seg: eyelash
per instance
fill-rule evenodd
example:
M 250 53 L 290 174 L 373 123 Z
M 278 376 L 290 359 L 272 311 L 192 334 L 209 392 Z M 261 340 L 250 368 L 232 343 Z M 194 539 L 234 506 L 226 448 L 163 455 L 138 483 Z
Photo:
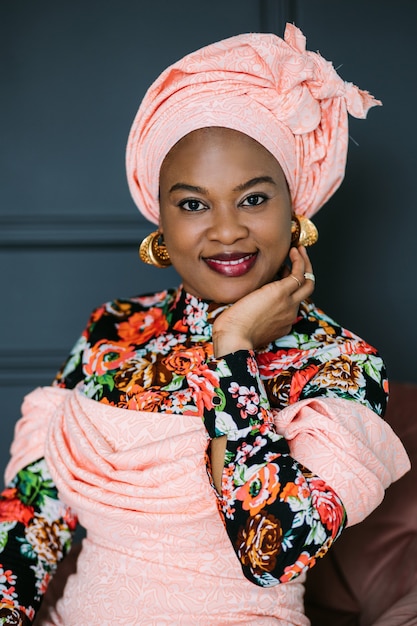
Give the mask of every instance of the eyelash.
M 180 202 L 178 206 L 185 210 L 185 211 L 192 212 L 198 212 L 208 207 L 205 206 L 202 201 L 195 199 L 188 199 Z M 190 203 L 195 203 L 200 205 L 204 208 L 196 208 L 192 209 L 186 206 L 186 205 Z
M 207 208 L 202 201 L 195 199 L 188 199 L 181 202 L 177 205 L 186 211 L 191 212 L 198 212 L 203 210 Z M 266 195 L 259 193 L 251 194 L 244 199 L 241 203 L 242 207 L 243 206 L 255 207 L 260 205 L 268 199 Z M 190 203 L 194 203 L 201 206 L 203 208 L 192 208 L 185 206 Z M 253 198 L 260 199 L 260 201 L 253 204 L 249 203 L 245 204 L 248 200 Z
M 259 193 L 253 193 L 255 194 L 251 194 L 245 198 L 241 204 L 244 206 L 249 206 L 253 207 L 258 206 L 267 200 L 268 198 L 265 194 Z M 261 201 L 254 204 L 244 204 L 248 199 L 253 198 L 261 199 Z

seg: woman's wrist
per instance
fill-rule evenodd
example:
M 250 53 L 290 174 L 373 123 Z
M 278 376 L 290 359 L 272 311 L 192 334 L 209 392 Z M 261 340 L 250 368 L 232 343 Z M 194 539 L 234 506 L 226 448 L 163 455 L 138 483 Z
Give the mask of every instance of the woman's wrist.
M 228 354 L 234 353 L 240 350 L 253 350 L 253 344 L 247 339 L 240 336 L 235 336 L 230 333 L 214 333 L 212 338 L 213 342 L 213 350 L 215 358 L 220 358 Z

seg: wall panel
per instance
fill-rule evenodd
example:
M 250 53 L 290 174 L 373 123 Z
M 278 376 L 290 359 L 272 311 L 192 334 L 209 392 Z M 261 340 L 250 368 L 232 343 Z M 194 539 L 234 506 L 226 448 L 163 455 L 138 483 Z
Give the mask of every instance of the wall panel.
M 155 0 L 151 3 L 123 0 L 119 2 L 96 0 L 59 3 L 51 1 L 7 0 L 0 5 L 1 99 L 0 104 L 0 262 L 2 281 L 0 317 L 0 413 L 4 436 L 0 439 L 0 471 L 6 463 L 13 425 L 18 416 L 22 395 L 37 385 L 48 384 L 85 324 L 92 308 L 109 299 L 150 291 L 179 283 L 173 270 L 162 271 L 144 267 L 137 257 L 138 242 L 151 230 L 130 199 L 125 178 L 124 153 L 128 130 L 146 88 L 163 68 L 186 53 L 210 42 L 242 32 L 268 29 L 277 6 L 287 11 L 287 2 L 244 0 L 213 1 L 204 4 L 189 0 Z
M 316 300 L 332 315 L 382 348 L 393 378 L 417 381 L 414 359 L 415 341 L 407 336 L 407 321 L 417 304 L 415 286 L 416 250 L 412 236 L 417 229 L 413 183 L 417 141 L 414 117 L 415 85 L 411 80 L 416 52 L 416 5 L 410 0 L 401 2 L 401 27 L 392 3 L 375 0 L 336 3 L 329 0 L 213 0 L 209 3 L 163 0 L 145 3 L 132 0 L 59 3 L 45 0 L 35 3 L 25 0 L 6 1 L 0 4 L 1 97 L 0 102 L 0 257 L 1 276 L 0 337 L 0 417 L 4 435 L 0 442 L 0 471 L 6 462 L 8 448 L 22 395 L 37 385 L 48 384 L 87 320 L 92 308 L 113 297 L 131 295 L 177 284 L 176 272 L 145 268 L 137 258 L 137 244 L 150 230 L 132 203 L 125 180 L 124 152 L 128 129 L 144 91 L 159 71 L 182 55 L 209 42 L 241 32 L 261 30 L 282 33 L 285 21 L 296 22 L 306 33 L 308 46 L 334 61 L 345 78 L 371 90 L 384 101 L 384 108 L 370 112 L 368 121 L 351 123 L 352 142 L 346 180 L 341 190 L 317 218 L 321 242 L 312 253 L 318 278 Z
M 315 299 L 326 311 L 378 347 L 387 364 L 390 379 L 417 382 L 415 355 L 417 344 L 412 328 L 417 302 L 416 278 L 417 256 L 415 237 L 417 226 L 415 179 L 415 164 L 417 160 L 417 126 L 415 122 L 415 103 L 417 96 L 414 67 L 417 56 L 417 4 L 412 0 L 404 0 L 400 3 L 352 0 L 344 2 L 332 2 L 328 0 L 298 0 L 297 5 L 297 22 L 306 34 L 308 47 L 320 50 L 323 56 L 332 60 L 344 79 L 368 90 L 383 102 L 383 106 L 371 109 L 366 120 L 351 119 L 348 163 L 345 181 L 340 189 L 318 215 L 316 221 L 320 231 L 320 241 L 312 253 L 318 278 Z

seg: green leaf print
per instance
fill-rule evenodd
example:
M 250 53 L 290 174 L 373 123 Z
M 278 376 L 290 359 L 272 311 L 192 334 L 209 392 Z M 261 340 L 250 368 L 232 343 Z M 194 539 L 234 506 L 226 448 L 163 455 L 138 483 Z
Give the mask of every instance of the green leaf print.
M 381 381 L 381 359 L 377 359 L 373 358 L 375 359 L 370 359 L 365 362 L 363 368 L 367 375 L 378 383 L 382 382 Z
M 46 496 L 53 498 L 57 498 L 57 493 L 51 478 L 43 478 L 41 474 L 31 471 L 28 469 L 24 469 L 17 474 L 16 481 L 16 486 L 20 493 L 20 499 L 23 504 L 38 507 L 43 506 Z
M 171 381 L 168 385 L 161 387 L 162 390 L 169 391 L 173 391 L 181 389 L 185 376 L 178 375 L 174 375 Z
M 215 407 L 215 411 L 224 411 L 226 404 L 226 398 L 225 394 L 221 388 L 216 388 L 214 389 L 217 399 L 218 397 L 220 401 L 219 404 L 213 403 L 215 404 L 214 409 Z
M 103 375 L 97 376 L 96 379 L 102 386 L 107 386 L 111 392 L 113 390 L 115 385 L 113 376 L 109 374 L 105 374 Z
M 15 521 L 11 522 L 4 522 L 1 524 L 0 537 L 0 553 L 3 552 L 3 551 L 7 544 L 9 531 L 15 527 L 17 523 L 18 522 Z
M 216 372 L 219 376 L 221 378 L 229 377 L 233 375 L 229 367 L 225 361 L 220 359 L 216 364 Z

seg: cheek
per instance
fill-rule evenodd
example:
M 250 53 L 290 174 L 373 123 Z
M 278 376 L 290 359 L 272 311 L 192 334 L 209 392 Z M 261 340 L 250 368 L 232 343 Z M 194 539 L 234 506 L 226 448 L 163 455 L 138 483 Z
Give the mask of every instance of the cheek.
M 182 223 L 181 219 L 164 219 L 166 220 L 161 220 L 160 225 L 163 233 L 164 239 L 168 252 L 176 264 L 182 264 L 186 263 L 188 258 L 196 256 L 196 239 L 191 229 Z
M 264 257 L 269 268 L 273 275 L 280 269 L 287 259 L 291 245 L 291 234 L 289 229 L 284 231 L 281 229 L 279 234 L 275 233 L 271 230 L 268 235 L 265 235 L 264 246 Z
M 267 227 L 262 227 L 261 231 L 258 231 L 259 235 L 267 246 L 275 249 L 278 251 L 284 250 L 288 251 L 291 241 L 291 220 L 269 220 L 267 223 Z
M 179 238 L 168 229 L 163 232 L 164 239 L 168 252 L 172 257 L 178 255 L 182 245 L 183 249 L 187 246 L 186 241 L 187 240 Z
M 166 245 L 170 247 L 175 247 L 178 236 L 178 224 L 176 228 L 174 216 L 172 211 L 170 211 L 170 207 L 165 207 L 162 203 L 160 206 L 159 231 L 163 234 Z
M 204 237 L 204 230 L 200 225 L 201 220 L 196 219 L 196 216 L 190 216 L 178 210 L 175 206 L 174 210 L 161 213 L 160 226 L 162 230 L 166 244 L 180 250 L 192 250 Z

